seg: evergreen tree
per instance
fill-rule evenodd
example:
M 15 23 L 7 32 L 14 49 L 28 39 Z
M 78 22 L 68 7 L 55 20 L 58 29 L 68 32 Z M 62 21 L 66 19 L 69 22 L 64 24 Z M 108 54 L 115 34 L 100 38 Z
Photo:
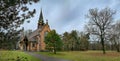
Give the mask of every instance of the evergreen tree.
M 19 33 L 24 29 L 18 29 L 20 26 L 21 25 L 23 24 L 25 20 L 30 18 L 33 17 L 36 11 L 34 8 L 31 12 L 27 6 L 32 4 L 35 3 L 36 3 L 40 0 L 0 0 L 0 42 L 2 42 L 0 45 L 1 47 L 0 48 L 1 48 L 5 47 L 3 46 L 10 47 L 9 43 L 11 43 L 11 45 L 16 44 L 16 42 L 14 43 L 12 42 L 16 41 L 16 38 L 18 41 Z
M 56 32 L 57 31 L 53 30 L 49 32 L 45 38 L 45 42 L 48 48 L 52 48 L 52 49 L 54 53 L 55 55 L 56 53 L 56 51 L 60 49 L 61 49 L 63 44 L 62 45 L 62 41 L 60 37 Z

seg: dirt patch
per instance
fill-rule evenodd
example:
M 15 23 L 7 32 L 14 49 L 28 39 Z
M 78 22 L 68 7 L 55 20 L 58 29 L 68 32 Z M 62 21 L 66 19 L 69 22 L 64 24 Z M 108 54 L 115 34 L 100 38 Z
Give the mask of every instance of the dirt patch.
M 120 53 L 114 52 L 106 52 L 106 54 L 104 54 L 101 52 L 93 52 L 89 53 L 86 53 L 86 54 L 94 56 L 101 56 L 114 57 L 119 57 L 120 55 Z

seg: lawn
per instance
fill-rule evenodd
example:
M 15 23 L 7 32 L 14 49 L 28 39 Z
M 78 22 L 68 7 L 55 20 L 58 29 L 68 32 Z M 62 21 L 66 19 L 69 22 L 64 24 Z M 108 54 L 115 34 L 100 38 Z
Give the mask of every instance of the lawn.
M 57 52 L 57 54 L 55 54 L 48 52 L 38 52 L 36 53 L 41 54 L 54 57 L 66 59 L 74 61 L 120 61 L 120 53 L 119 53 L 112 51 L 106 51 L 108 52 L 104 55 L 103 53 L 102 55 L 102 51 L 71 51 L 73 52 L 69 51 L 71 52 Z
M 24 53 L 26 52 L 18 51 L 0 51 L 0 61 L 41 61 L 39 59 L 29 55 L 29 54 Z

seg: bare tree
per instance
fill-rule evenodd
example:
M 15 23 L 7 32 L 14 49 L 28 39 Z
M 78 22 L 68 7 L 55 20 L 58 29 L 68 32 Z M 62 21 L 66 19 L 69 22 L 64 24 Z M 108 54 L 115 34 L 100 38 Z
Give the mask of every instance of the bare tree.
M 116 12 L 115 11 L 110 9 L 111 8 L 105 8 L 101 10 L 99 10 L 96 8 L 92 9 L 90 9 L 88 15 L 87 13 L 87 18 L 89 18 L 88 28 L 91 34 L 93 34 L 99 36 L 99 37 L 101 41 L 102 46 L 103 54 L 105 54 L 105 43 L 104 45 L 105 41 L 105 39 L 107 38 L 105 38 L 107 34 L 107 32 L 111 27 L 112 22 L 113 18 L 113 16 Z
M 120 53 L 120 20 L 119 22 L 117 21 L 118 22 L 113 25 L 111 30 L 110 31 L 110 37 L 111 35 L 110 39 L 113 44 L 115 47 L 118 53 L 119 51 Z

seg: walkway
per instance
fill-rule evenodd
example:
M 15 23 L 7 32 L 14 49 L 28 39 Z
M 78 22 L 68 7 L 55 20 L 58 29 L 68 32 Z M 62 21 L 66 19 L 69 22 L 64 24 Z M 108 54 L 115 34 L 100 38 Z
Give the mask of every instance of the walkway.
M 32 52 L 25 52 L 33 56 L 38 58 L 43 61 L 68 61 L 70 60 L 66 60 L 58 58 L 50 57 L 39 54 Z

